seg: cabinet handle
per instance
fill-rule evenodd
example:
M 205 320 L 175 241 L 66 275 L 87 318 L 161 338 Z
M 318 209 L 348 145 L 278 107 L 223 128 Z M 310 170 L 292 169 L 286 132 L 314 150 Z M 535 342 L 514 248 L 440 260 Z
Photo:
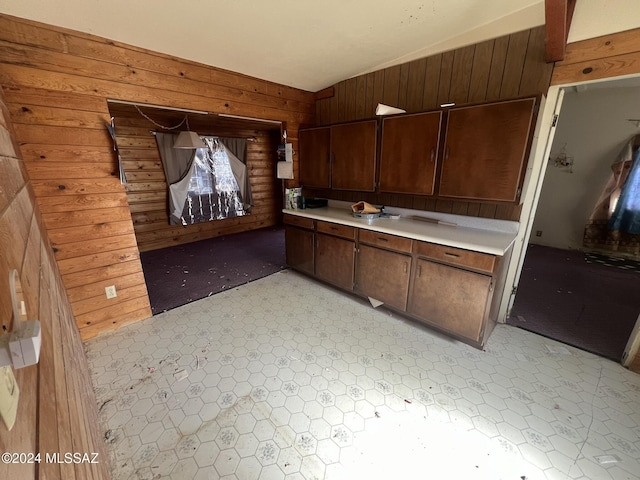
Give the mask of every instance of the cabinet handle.
M 383 237 L 377 237 L 378 240 L 384 242 L 388 242 L 388 239 L 387 239 Z
M 417 268 L 417 275 L 420 279 L 421 275 L 421 265 L 418 265 Z
M 445 153 L 444 157 L 446 161 L 447 160 L 449 159 L 449 150 L 450 150 L 448 146 L 445 149 Z
M 449 257 L 458 258 L 461 256 L 458 254 L 448 252 L 444 252 L 444 255 Z
M 430 153 L 430 161 L 433 163 L 435 159 L 435 149 L 436 148 L 432 147 Z
M 339 230 L 338 229 L 338 227 L 332 226 L 331 225 L 330 230 L 335 231 Z
M 407 273 L 407 269 L 408 267 L 407 262 L 404 262 L 403 267 L 403 273 Z

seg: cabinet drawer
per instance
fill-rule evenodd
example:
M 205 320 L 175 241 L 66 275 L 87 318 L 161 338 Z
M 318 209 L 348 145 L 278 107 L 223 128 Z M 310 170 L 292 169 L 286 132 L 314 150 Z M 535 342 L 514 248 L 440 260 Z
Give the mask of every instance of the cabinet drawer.
M 353 227 L 327 222 L 318 221 L 316 228 L 317 232 L 325 233 L 327 234 L 345 238 L 351 240 L 355 240 L 355 228 Z
M 410 239 L 368 230 L 360 229 L 359 234 L 359 241 L 362 243 L 407 253 L 411 253 L 412 240 Z
M 496 257 L 493 255 L 434 244 L 422 242 L 415 242 L 415 253 L 418 255 L 453 265 L 457 265 L 484 272 L 493 273 L 496 263 Z
M 296 226 L 301 228 L 312 229 L 314 228 L 314 220 L 310 218 L 302 217 L 294 215 L 286 214 L 284 216 L 284 223 L 290 225 Z

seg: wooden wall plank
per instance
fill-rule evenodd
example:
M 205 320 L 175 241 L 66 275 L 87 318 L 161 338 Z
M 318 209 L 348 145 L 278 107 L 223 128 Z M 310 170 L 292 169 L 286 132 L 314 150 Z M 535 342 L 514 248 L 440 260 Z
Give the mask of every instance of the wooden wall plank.
M 407 90 L 407 98 L 406 109 L 409 113 L 418 112 L 422 110 L 425 77 L 427 62 L 426 57 L 409 63 L 409 72 Z
M 619 76 L 640 74 L 640 51 L 637 52 L 572 64 L 568 64 L 555 68 L 553 72 L 552 85 L 558 85 L 604 79 Z
M 549 86 L 553 69 L 553 64 L 545 62 L 541 57 L 543 51 L 545 47 L 544 40 L 545 32 L 543 26 L 531 30 L 519 89 L 519 96 L 535 95 L 541 92 L 545 93 Z
M 555 67 L 558 68 L 567 65 L 585 62 L 637 52 L 639 48 L 639 44 L 640 28 L 629 30 L 593 38 L 571 43 L 567 45 L 564 59 L 555 63 Z
M 86 451 L 100 453 L 101 464 L 86 466 L 86 474 L 82 478 L 105 480 L 110 476 L 101 436 L 97 431 L 96 405 L 83 348 L 77 333 L 77 328 L 54 261 L 44 225 L 37 207 L 35 197 L 18 152 L 14 150 L 13 157 L 0 157 L 0 178 L 9 175 L 9 180 L 0 184 L 9 186 L 2 197 L 5 205 L 0 211 L 0 265 L 5 273 L 14 268 L 18 270 L 28 317 L 40 319 L 42 332 L 42 344 L 39 364 L 15 371 L 20 393 L 16 423 L 11 433 L 0 423 L 0 452 L 34 453 Z M 41 464 L 0 464 L 0 478 L 15 479 L 76 479 L 73 466 L 45 462 L 44 457 Z M 3 308 L 11 304 L 7 274 L 0 277 L 0 320 L 5 327 L 11 315 L 10 309 Z M 7 133 L 10 125 L 2 92 L 0 92 L 0 132 L 0 142 L 14 142 Z M 69 422 L 70 395 L 79 398 L 74 402 L 72 416 L 89 418 L 93 409 L 95 422 L 72 428 Z M 60 371 L 82 380 L 72 387 L 58 380 Z M 70 438 L 84 438 L 85 450 L 74 450 Z M 74 352 L 73 361 L 62 359 L 63 351 Z M 69 331 L 76 336 L 68 337 Z
M 398 90 L 398 107 L 406 110 L 407 108 L 408 85 L 408 81 L 410 65 L 408 62 L 404 64 L 400 65 L 399 85 Z
M 356 119 L 356 110 L 357 88 L 357 78 L 352 78 L 345 81 L 345 121 L 352 121 Z
M 400 65 L 391 67 L 384 69 L 384 75 L 383 98 L 382 103 L 392 106 L 397 107 L 398 105 L 400 81 L 400 74 L 401 70 Z
M 455 53 L 453 50 L 442 54 L 441 60 L 439 82 L 437 100 L 436 104 L 439 105 L 451 102 L 451 83 L 453 68 L 453 64 Z
M 115 251 L 119 251 L 123 248 L 132 247 L 136 247 L 137 244 L 136 237 L 128 234 L 102 238 L 71 242 L 63 244 L 53 244 L 53 250 L 55 253 L 55 258 L 60 261 L 77 257 L 89 255 L 97 251 L 102 252 Z
M 486 98 L 492 59 L 495 41 L 494 39 L 477 44 L 475 49 L 469 88 L 468 101 L 472 103 L 483 102 Z
M 530 30 L 511 34 L 509 38 L 509 44 L 505 61 L 505 66 L 501 90 L 500 92 L 501 98 L 507 98 L 518 97 L 520 85 L 523 73 L 523 67 L 525 62 L 527 46 L 529 41 Z
M 458 105 L 520 97 L 521 92 L 531 96 L 546 93 L 549 85 L 549 65 L 544 62 L 544 26 L 532 29 L 424 58 L 357 77 L 356 84 L 366 85 L 365 110 L 373 110 L 377 102 L 390 103 L 397 99 L 397 104 L 410 112 L 437 110 L 442 102 L 455 101 Z M 452 212 L 458 214 L 519 221 L 520 208 L 511 204 L 481 203 L 405 195 L 391 195 L 367 192 L 349 192 L 325 190 L 305 190 L 304 194 L 346 201 L 364 200 L 378 204 L 419 209 Z M 337 123 L 340 119 L 336 114 L 322 119 L 325 124 Z M 140 226 L 141 235 L 146 235 L 146 231 L 153 232 L 152 227 Z M 142 215 L 139 222 L 144 223 L 147 219 Z M 152 237 L 144 241 L 152 242 L 156 240 Z
M 423 101 L 422 108 L 424 110 L 432 110 L 438 107 L 438 97 L 440 77 L 440 73 L 442 62 L 442 57 L 441 53 L 427 58 L 426 71 L 426 75 L 424 81 Z
M 491 60 L 491 64 L 487 89 L 486 101 L 494 101 L 500 99 L 506 59 L 509 42 L 509 36 L 506 36 L 495 39 L 494 43 L 494 47 Z
M 366 86 L 365 109 L 365 118 L 373 118 L 375 114 L 375 109 L 377 104 L 374 100 L 375 88 L 375 76 L 372 72 L 363 76 L 366 80 Z M 326 123 L 331 123 L 332 119 L 330 117 Z
M 469 95 L 470 83 L 472 75 L 472 70 L 475 53 L 475 44 L 467 47 L 461 48 L 454 51 L 454 55 L 451 78 L 451 84 L 449 94 L 450 101 L 457 103 L 467 103 Z
M 367 77 L 362 75 L 357 77 L 356 76 L 356 80 L 355 109 L 356 107 L 355 119 L 364 119 L 368 118 L 371 114 L 367 110 L 367 100 L 366 96 L 367 92 Z
M 344 122 L 346 119 L 346 80 L 336 85 L 335 88 L 337 100 L 337 113 L 339 122 Z
M 384 94 L 385 74 L 385 70 L 379 70 L 374 73 L 373 106 L 372 111 L 375 111 L 376 105 L 379 103 L 384 103 Z

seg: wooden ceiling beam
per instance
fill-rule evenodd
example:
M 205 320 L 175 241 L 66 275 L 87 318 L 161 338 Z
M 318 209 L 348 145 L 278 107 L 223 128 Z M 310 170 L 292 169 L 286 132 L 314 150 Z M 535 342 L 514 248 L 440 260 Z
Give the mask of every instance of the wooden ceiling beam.
M 565 52 L 568 34 L 573 14 L 575 8 L 576 0 L 545 0 L 546 49 L 546 62 L 553 62 L 560 61 L 564 59 Z

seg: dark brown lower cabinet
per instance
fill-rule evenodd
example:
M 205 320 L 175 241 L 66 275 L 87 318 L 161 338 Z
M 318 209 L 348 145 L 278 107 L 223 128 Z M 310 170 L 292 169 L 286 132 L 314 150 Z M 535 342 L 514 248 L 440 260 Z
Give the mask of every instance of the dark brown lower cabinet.
M 328 282 L 338 287 L 349 291 L 353 290 L 355 250 L 355 241 L 320 233 L 316 233 L 315 238 L 315 275 L 320 279 Z
M 377 299 L 389 306 L 402 311 L 406 308 L 411 266 L 411 256 L 361 244 L 358 250 L 357 259 L 355 290 L 359 294 Z
M 407 312 L 413 316 L 423 320 L 430 324 L 475 342 L 481 342 L 487 318 L 492 295 L 492 277 L 423 259 L 416 258 L 413 286 L 409 300 Z
M 311 230 L 307 230 L 287 225 L 285 228 L 285 238 L 286 258 L 287 266 L 312 275 L 314 274 L 314 232 Z

